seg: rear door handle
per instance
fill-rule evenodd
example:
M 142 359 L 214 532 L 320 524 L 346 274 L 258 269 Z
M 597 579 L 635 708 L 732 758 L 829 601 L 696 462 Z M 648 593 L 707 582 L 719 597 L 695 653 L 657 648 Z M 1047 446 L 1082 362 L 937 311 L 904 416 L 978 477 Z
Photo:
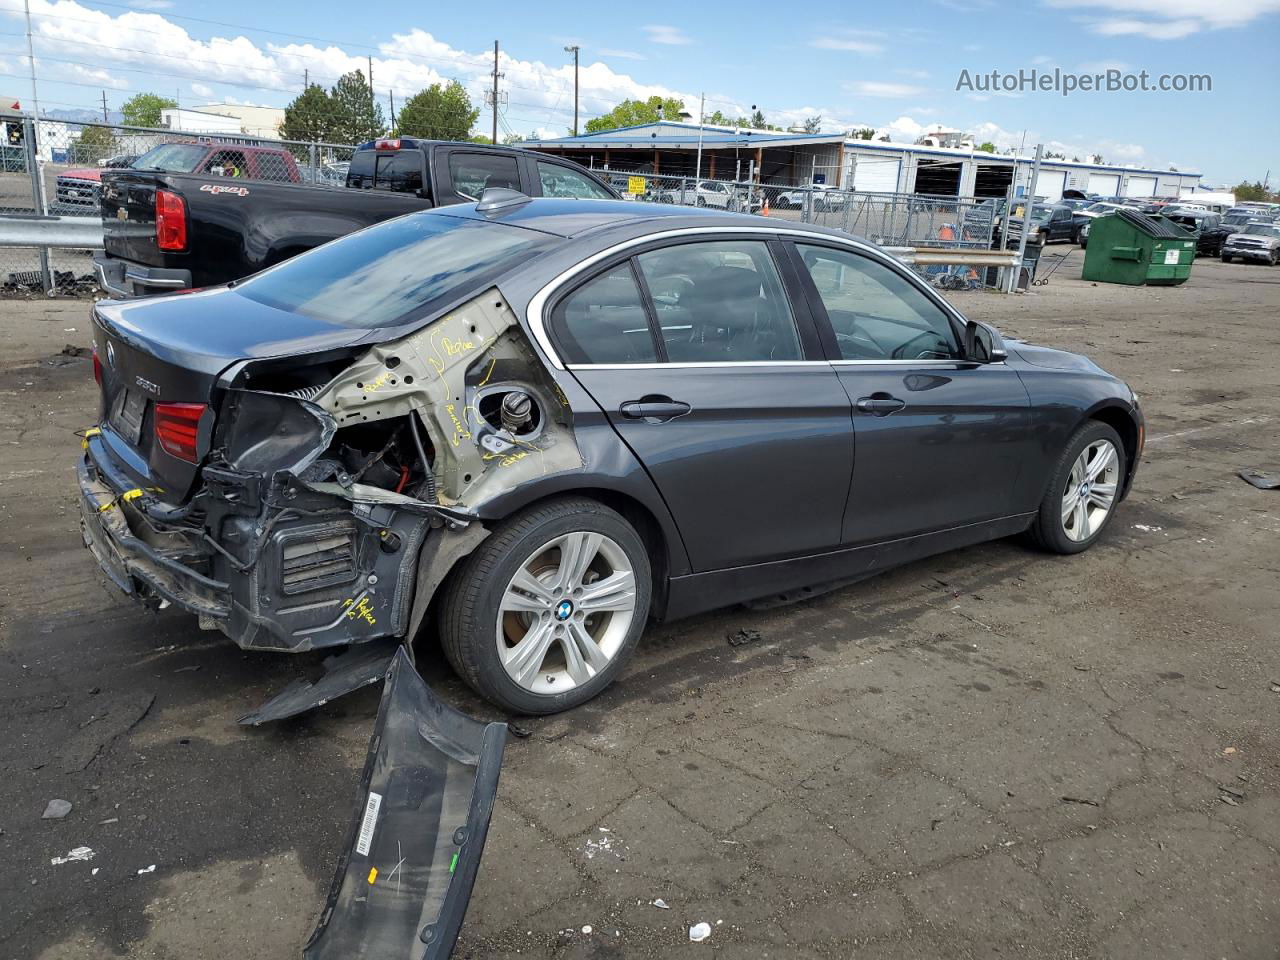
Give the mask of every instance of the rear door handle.
M 652 423 L 660 423 L 669 421 L 689 413 L 692 408 L 689 404 L 661 395 L 648 395 L 638 400 L 623 402 L 618 410 L 625 419 L 642 420 Z
M 886 416 L 905 407 L 906 403 L 902 400 L 883 393 L 878 393 L 870 397 L 859 398 L 856 402 L 856 408 L 861 412 L 879 416 Z

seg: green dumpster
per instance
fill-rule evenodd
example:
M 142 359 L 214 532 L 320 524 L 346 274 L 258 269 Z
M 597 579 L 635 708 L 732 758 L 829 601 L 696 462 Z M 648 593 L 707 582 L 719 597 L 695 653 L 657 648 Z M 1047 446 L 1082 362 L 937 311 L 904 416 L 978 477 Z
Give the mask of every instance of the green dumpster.
M 1178 285 L 1188 280 L 1194 259 L 1196 242 L 1191 234 L 1165 217 L 1147 215 L 1129 208 L 1122 208 L 1115 213 L 1095 218 L 1089 226 L 1089 239 L 1082 275 L 1085 280 L 1133 285 Z

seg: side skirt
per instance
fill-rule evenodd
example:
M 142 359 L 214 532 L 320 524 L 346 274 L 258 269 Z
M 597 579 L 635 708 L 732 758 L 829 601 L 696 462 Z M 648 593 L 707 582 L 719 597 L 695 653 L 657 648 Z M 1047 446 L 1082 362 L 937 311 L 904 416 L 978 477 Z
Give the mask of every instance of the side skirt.
M 1035 515 L 1027 513 L 884 542 L 843 549 L 816 555 L 707 572 L 674 578 L 669 581 L 669 598 L 661 620 L 674 620 L 721 607 L 787 592 L 804 586 L 848 579 L 858 579 L 935 554 L 1017 534 L 1027 529 Z

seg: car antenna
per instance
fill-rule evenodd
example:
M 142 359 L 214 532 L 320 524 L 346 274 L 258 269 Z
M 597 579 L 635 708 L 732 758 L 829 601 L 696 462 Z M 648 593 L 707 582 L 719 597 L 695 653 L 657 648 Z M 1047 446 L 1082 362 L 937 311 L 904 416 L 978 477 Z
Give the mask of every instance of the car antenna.
M 486 213 L 520 205 L 529 202 L 532 198 L 518 191 L 509 188 L 489 187 L 484 190 L 476 207 L 477 212 Z

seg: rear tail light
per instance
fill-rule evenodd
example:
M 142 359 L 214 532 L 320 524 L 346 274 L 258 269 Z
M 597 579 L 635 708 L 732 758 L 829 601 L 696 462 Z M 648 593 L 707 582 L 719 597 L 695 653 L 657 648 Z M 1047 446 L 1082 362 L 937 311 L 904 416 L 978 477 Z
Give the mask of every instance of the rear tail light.
M 401 149 L 401 140 L 397 138 L 391 139 L 380 139 L 375 142 L 375 150 L 397 150 Z
M 162 250 L 181 251 L 187 247 L 187 227 L 185 202 L 181 196 L 165 190 L 157 190 L 155 197 L 155 232 L 158 247 Z
M 176 458 L 195 464 L 198 460 L 197 442 L 199 422 L 206 408 L 203 403 L 156 403 L 154 409 L 155 437 L 163 450 Z
M 101 387 L 103 379 L 103 366 L 95 344 L 92 350 L 92 361 L 94 378 L 97 384 Z

